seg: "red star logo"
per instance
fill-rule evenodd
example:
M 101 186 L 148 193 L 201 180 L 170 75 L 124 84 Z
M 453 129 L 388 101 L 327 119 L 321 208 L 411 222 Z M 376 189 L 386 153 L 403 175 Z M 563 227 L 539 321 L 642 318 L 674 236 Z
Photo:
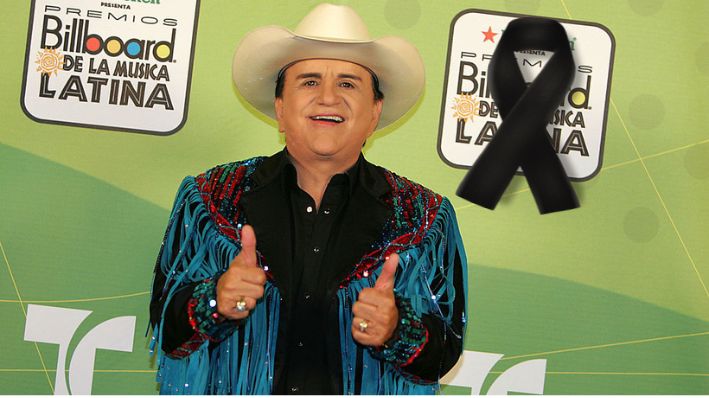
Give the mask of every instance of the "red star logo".
M 495 36 L 499 33 L 494 33 L 491 28 L 491 26 L 490 25 L 487 31 L 482 31 L 482 32 L 484 35 L 485 36 L 483 42 L 488 41 L 488 40 L 494 43 L 494 36 Z

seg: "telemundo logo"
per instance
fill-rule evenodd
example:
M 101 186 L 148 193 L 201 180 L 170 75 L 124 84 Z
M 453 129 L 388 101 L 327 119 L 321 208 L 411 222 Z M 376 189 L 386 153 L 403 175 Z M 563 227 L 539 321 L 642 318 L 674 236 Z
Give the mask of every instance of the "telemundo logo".
M 24 340 L 33 342 L 54 344 L 58 345 L 58 351 L 54 395 L 86 395 L 91 394 L 96 350 L 100 349 L 127 352 L 132 352 L 136 316 L 122 316 L 107 320 L 94 327 L 80 339 L 70 358 L 67 384 L 66 367 L 69 345 L 81 323 L 90 315 L 92 311 L 37 305 L 30 304 L 27 308 L 27 317 L 24 335 Z
M 510 393 L 533 394 L 544 394 L 546 367 L 546 359 L 534 359 L 518 363 L 505 370 L 495 379 L 487 390 L 485 395 L 506 395 Z M 465 350 L 456 365 L 441 380 L 442 384 L 461 387 L 469 387 L 472 395 L 482 395 L 483 384 L 489 377 L 494 366 L 503 358 L 503 354 L 472 351 Z

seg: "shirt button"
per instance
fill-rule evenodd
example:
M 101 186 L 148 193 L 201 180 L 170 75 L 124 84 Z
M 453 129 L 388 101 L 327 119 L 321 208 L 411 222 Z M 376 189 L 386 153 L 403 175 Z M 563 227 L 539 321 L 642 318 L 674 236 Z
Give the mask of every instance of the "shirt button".
M 304 345 L 302 341 L 301 341 L 297 343 L 298 348 L 299 347 L 303 347 Z
M 314 247 L 313 250 L 314 253 L 319 253 L 320 249 L 319 247 Z
M 310 299 L 311 295 L 309 294 L 305 294 L 305 296 L 304 296 L 306 300 Z
M 312 206 L 308 206 L 306 209 L 307 212 L 310 213 L 314 210 L 313 209 Z
M 331 210 L 329 209 L 324 209 L 323 212 L 325 215 L 329 215 L 331 212 Z
M 298 392 L 299 388 L 297 387 L 291 387 L 290 390 L 292 392 Z

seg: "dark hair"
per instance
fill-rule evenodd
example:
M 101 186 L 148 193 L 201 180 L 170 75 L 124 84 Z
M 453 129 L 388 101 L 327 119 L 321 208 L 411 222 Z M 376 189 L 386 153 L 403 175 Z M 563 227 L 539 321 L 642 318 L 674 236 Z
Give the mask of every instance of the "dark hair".
M 275 93 L 275 98 L 282 98 L 283 91 L 285 78 L 285 72 L 290 65 L 288 65 L 280 70 L 277 76 L 276 82 Z M 383 100 L 384 94 L 380 91 L 378 78 L 374 73 L 370 71 L 370 76 L 371 76 L 374 99 L 376 101 Z

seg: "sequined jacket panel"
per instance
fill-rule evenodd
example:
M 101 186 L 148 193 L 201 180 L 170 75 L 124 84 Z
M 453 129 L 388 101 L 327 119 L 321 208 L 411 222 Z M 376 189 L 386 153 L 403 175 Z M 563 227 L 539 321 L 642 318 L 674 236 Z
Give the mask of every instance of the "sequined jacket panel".
M 422 384 L 434 382 L 456 363 L 461 351 L 465 322 L 466 261 L 459 235 L 446 238 L 446 230 L 434 241 L 426 242 L 427 236 L 434 235 L 431 230 L 433 225 L 458 233 L 454 214 L 447 200 L 422 186 L 365 161 L 360 183 L 363 188 L 351 202 L 358 204 L 351 210 L 350 221 L 359 226 L 351 237 L 355 253 L 343 253 L 343 257 L 359 259 L 344 266 L 332 286 L 332 294 L 341 296 L 331 315 L 335 321 L 342 315 L 342 303 L 352 299 L 347 295 L 373 283 L 386 256 L 394 252 L 406 255 L 422 248 L 428 257 L 410 260 L 424 265 L 433 260 L 441 263 L 441 272 L 427 271 L 432 275 L 424 286 L 427 296 L 434 290 L 439 289 L 438 297 L 434 291 L 432 297 L 423 297 L 420 291 L 406 292 L 403 272 L 397 274 L 397 290 L 413 296 L 413 305 L 420 312 L 429 337 L 412 360 L 400 369 L 407 379 Z M 289 241 L 281 236 L 284 231 L 274 231 L 267 220 L 274 218 L 274 211 L 287 211 L 272 172 L 275 163 L 280 162 L 283 152 L 268 158 L 260 157 L 218 166 L 194 178 L 193 185 L 219 234 L 240 247 L 239 229 L 247 223 L 253 226 L 258 238 L 259 261 L 267 272 L 269 284 L 275 288 L 281 298 L 288 298 L 290 293 L 280 281 L 288 277 L 288 260 L 283 253 L 289 253 L 290 248 L 282 246 Z M 178 333 L 162 332 L 162 348 L 173 358 L 190 356 L 211 338 L 195 329 L 186 318 L 184 309 L 201 279 L 192 280 L 175 288 L 158 258 L 150 317 L 154 326 L 172 324 L 168 329 L 177 329 Z M 342 340 L 346 328 L 340 327 L 341 335 L 332 337 L 326 344 L 345 345 Z M 333 374 L 343 384 L 347 384 L 348 375 L 337 377 L 344 371 L 340 367 Z M 362 366 L 362 347 L 354 360 L 358 366 Z M 173 241 L 170 245 L 171 252 L 180 252 L 179 245 Z M 347 354 L 343 346 L 342 357 L 333 362 L 341 363 Z M 228 267 L 228 261 L 222 261 L 222 270 Z M 277 363 L 273 374 L 278 377 L 279 368 Z M 174 291 L 168 301 L 167 291 Z M 210 351 L 219 341 L 213 341 Z M 348 391 L 348 386 L 342 385 L 343 391 Z M 356 385 L 353 391 L 362 392 Z

